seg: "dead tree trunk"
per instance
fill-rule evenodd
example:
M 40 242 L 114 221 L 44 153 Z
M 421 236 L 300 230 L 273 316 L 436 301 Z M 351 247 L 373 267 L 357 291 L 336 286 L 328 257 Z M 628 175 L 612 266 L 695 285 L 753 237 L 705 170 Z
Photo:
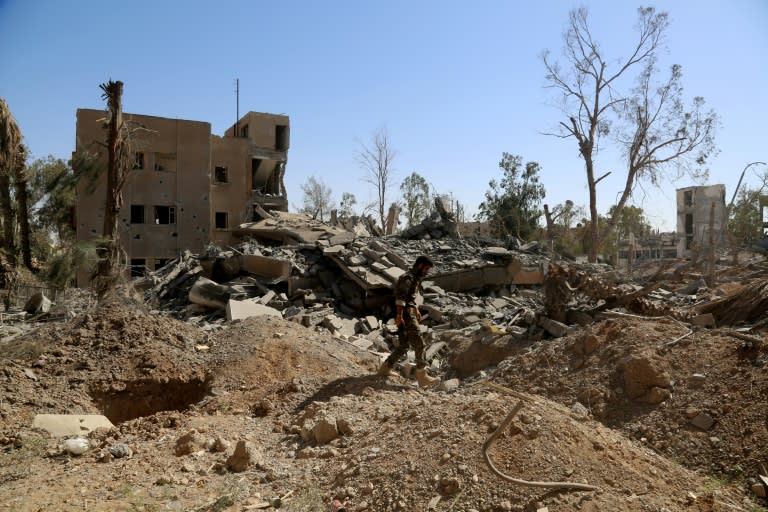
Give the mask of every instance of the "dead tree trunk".
M 129 161 L 129 149 L 128 142 L 125 136 L 122 115 L 122 101 L 123 83 L 119 81 L 112 81 L 99 85 L 103 91 L 102 98 L 106 100 L 109 114 L 107 127 L 107 143 L 108 155 L 107 178 L 107 191 L 103 229 L 104 245 L 99 249 L 100 255 L 100 260 L 97 271 L 97 275 L 101 282 L 97 287 L 99 293 L 103 295 L 112 285 L 119 272 L 120 252 L 119 229 L 118 218 L 122 203 L 122 195 L 121 190 L 126 178 Z
M 32 265 L 29 216 L 28 193 L 28 184 L 26 170 L 26 159 L 27 153 L 25 147 L 20 145 L 20 149 L 17 153 L 15 169 L 14 170 L 17 210 L 21 248 L 24 265 L 31 271 L 35 270 Z
M 0 171 L 0 210 L 2 211 L 3 223 L 3 246 L 6 252 L 6 257 L 11 267 L 15 267 L 16 263 L 16 250 L 14 232 L 14 213 L 10 193 L 10 177 L 8 173 Z

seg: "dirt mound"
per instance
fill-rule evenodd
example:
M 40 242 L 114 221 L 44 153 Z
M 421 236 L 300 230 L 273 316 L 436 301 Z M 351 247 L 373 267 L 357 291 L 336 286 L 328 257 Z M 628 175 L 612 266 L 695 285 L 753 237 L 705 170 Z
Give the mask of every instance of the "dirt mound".
M 768 464 L 768 427 L 762 405 L 768 397 L 768 381 L 765 370 L 768 360 L 768 349 L 764 345 L 748 358 L 743 356 L 742 342 L 723 331 L 702 329 L 691 332 L 688 327 L 668 318 L 650 319 L 610 319 L 596 324 L 591 331 L 568 337 L 538 343 L 522 355 L 504 360 L 492 375 L 493 380 L 515 389 L 543 395 L 569 406 L 578 403 L 586 407 L 594 418 L 694 470 L 702 470 L 738 481 L 762 472 L 761 466 Z
M 551 511 L 694 511 L 749 510 L 755 507 L 745 496 L 743 479 L 733 484 L 709 479 L 685 467 L 742 477 L 765 456 L 766 437 L 762 403 L 765 397 L 764 352 L 744 357 L 737 340 L 701 330 L 682 338 L 688 328 L 674 320 L 617 319 L 597 323 L 590 332 L 550 341 L 509 342 L 509 354 L 491 375 L 493 381 L 523 393 L 523 407 L 487 454 L 503 474 L 529 481 L 566 481 L 596 486 L 597 491 L 557 490 L 513 484 L 493 473 L 483 458 L 483 444 L 521 397 L 471 379 L 453 391 L 419 390 L 411 379 L 374 376 L 379 356 L 328 335 L 275 317 L 258 317 L 230 324 L 214 335 L 127 302 L 105 304 L 66 323 L 47 327 L 3 347 L 0 362 L 5 393 L 0 404 L 0 500 L 14 510 L 259 510 L 281 502 L 281 510 L 299 512 L 327 510 L 333 498 L 346 502 L 349 512 L 452 510 L 458 512 L 534 511 L 545 506 Z M 107 412 L 117 423 L 115 428 L 90 433 L 91 450 L 78 457 L 64 453 L 59 441 L 29 427 L 35 413 Z M 693 411 L 713 418 L 708 431 L 690 425 Z

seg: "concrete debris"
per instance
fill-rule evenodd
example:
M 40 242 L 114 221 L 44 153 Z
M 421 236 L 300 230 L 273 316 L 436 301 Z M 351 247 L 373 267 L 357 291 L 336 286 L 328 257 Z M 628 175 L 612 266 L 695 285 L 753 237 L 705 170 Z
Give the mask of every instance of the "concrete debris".
M 439 349 L 455 350 L 469 358 L 460 363 L 454 355 L 446 360 L 461 377 L 502 360 L 515 340 L 562 337 L 607 316 L 629 313 L 647 316 L 666 316 L 710 328 L 733 319 L 756 319 L 751 312 L 764 310 L 762 281 L 752 287 L 746 316 L 732 313 L 744 309 L 746 294 L 721 296 L 709 289 L 699 273 L 685 274 L 686 265 L 661 266 L 647 283 L 629 281 L 630 276 L 607 265 L 567 262 L 552 256 L 541 243 L 460 238 L 456 234 L 456 224 L 445 204 L 438 202 L 429 218 L 398 235 L 383 236 L 363 218 L 346 219 L 331 226 L 298 214 L 275 212 L 258 222 L 241 225 L 238 231 L 244 238 L 243 243 L 225 250 L 210 245 L 200 256 L 185 251 L 179 259 L 138 280 L 135 286 L 144 291 L 146 301 L 158 309 L 175 310 L 179 316 L 212 332 L 222 324 L 262 314 L 278 315 L 310 328 L 326 331 L 365 350 L 388 352 L 396 345 L 392 286 L 420 254 L 429 254 L 435 263 L 418 298 L 427 340 L 444 343 Z M 631 399 L 650 401 L 664 399 L 667 382 L 645 382 L 639 391 L 630 386 Z M 599 338 L 579 338 L 574 348 L 581 361 L 600 345 Z M 676 288 L 658 281 L 660 276 L 689 283 Z M 441 365 L 439 353 L 429 353 L 432 364 Z M 707 311 L 709 304 L 721 304 L 717 310 Z M 457 344 L 458 337 L 469 341 L 470 345 Z
M 50 311 L 52 304 L 51 300 L 45 296 L 43 292 L 37 292 L 29 298 L 23 308 L 27 313 L 32 314 L 48 313 Z
M 115 426 L 104 415 L 90 415 L 86 414 L 82 415 L 70 414 L 37 414 L 34 418 L 33 423 L 33 427 L 42 429 L 48 432 L 51 436 L 57 437 L 85 435 L 99 428 L 111 429 Z

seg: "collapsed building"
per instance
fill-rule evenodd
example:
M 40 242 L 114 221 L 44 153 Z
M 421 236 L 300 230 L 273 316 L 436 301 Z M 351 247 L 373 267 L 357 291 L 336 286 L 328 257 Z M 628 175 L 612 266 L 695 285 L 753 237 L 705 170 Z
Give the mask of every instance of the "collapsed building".
M 124 206 L 119 215 L 120 241 L 136 274 L 146 269 L 157 269 L 186 250 L 200 252 L 208 243 L 231 244 L 240 224 L 261 219 L 263 211 L 287 211 L 288 203 L 284 180 L 290 136 L 288 115 L 248 112 L 220 136 L 211 134 L 211 123 L 125 113 L 124 119 L 132 133 L 133 167 L 122 190 Z M 83 180 L 78 184 L 75 211 L 76 235 L 78 241 L 91 239 L 102 235 L 106 189 L 106 173 L 100 173 L 94 184 Z M 105 114 L 104 110 L 78 109 L 75 156 L 91 153 L 99 166 L 106 161 L 103 126 Z M 79 284 L 84 284 L 86 276 L 79 276 Z

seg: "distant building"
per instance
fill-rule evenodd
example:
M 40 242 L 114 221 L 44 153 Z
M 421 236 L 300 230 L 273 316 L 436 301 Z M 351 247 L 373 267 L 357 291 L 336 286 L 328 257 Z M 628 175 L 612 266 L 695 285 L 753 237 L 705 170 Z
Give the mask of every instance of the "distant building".
M 221 136 L 211 135 L 211 123 L 124 113 L 124 118 L 132 128 L 142 127 L 132 135 L 133 168 L 123 189 L 123 205 L 119 217 L 121 243 L 134 270 L 158 268 L 185 250 L 200 253 L 208 242 L 225 244 L 233 242 L 233 231 L 242 223 L 260 219 L 258 209 L 288 211 L 288 201 L 283 179 L 289 145 L 289 118 L 283 115 L 249 112 Z M 106 172 L 101 172 L 94 191 L 83 179 L 78 185 L 75 211 L 77 241 L 102 236 L 106 190 Z M 75 153 L 85 151 L 96 154 L 106 168 L 105 131 L 103 127 L 104 110 L 78 109 L 76 131 L 77 145 Z
M 722 246 L 724 239 L 727 219 L 726 218 L 725 186 L 721 184 L 707 186 L 700 186 L 677 189 L 677 231 L 678 235 L 677 256 L 681 258 L 690 257 L 695 248 L 701 256 L 709 247 L 710 233 L 709 235 L 710 217 L 714 212 L 713 232 L 715 244 Z

